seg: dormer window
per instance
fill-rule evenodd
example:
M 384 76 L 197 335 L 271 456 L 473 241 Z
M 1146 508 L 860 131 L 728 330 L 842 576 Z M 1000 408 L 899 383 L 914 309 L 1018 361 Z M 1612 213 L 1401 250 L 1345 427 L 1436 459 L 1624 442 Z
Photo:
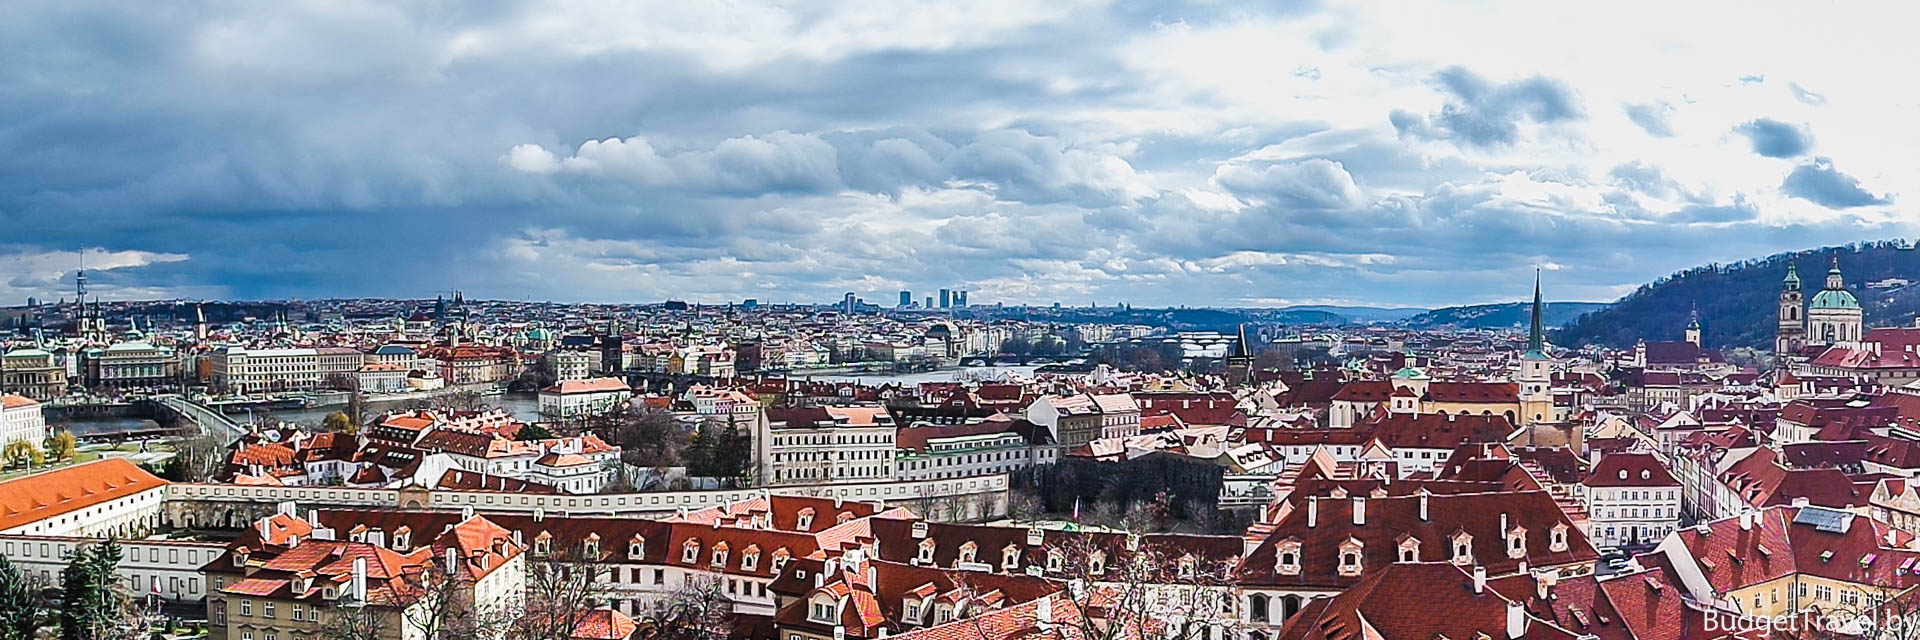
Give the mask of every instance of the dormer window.
M 815 511 L 810 507 L 800 510 L 797 515 L 796 528 L 803 531 L 810 529 L 814 519 Z
M 1003 550 L 1003 556 L 1002 569 L 1008 571 L 1016 570 L 1019 566 L 1020 547 L 1010 544 Z
M 839 624 L 837 603 L 833 597 L 825 594 L 821 594 L 814 597 L 809 603 L 808 613 L 810 621 L 827 624 Z
M 1055 549 L 1047 551 L 1046 564 L 1046 569 L 1050 572 L 1058 572 L 1062 570 L 1064 563 L 1064 554 Z
M 781 571 L 787 563 L 790 557 L 790 554 L 785 547 L 774 550 L 772 561 L 772 567 L 775 572 Z
M 1469 565 L 1473 563 L 1471 548 L 1471 536 L 1463 532 L 1453 537 L 1452 542 L 1452 562 L 1457 565 Z
M 1400 562 L 1418 562 L 1419 550 L 1420 544 L 1418 539 L 1409 536 L 1400 543 L 1398 556 Z
M 1276 550 L 1276 573 L 1283 575 L 1299 575 L 1301 568 L 1301 543 L 1297 540 L 1289 539 L 1280 543 Z
M 697 562 L 699 547 L 697 540 L 688 540 L 683 546 L 683 562 L 691 564 Z
M 1195 574 L 1195 559 L 1190 555 L 1186 555 L 1179 559 L 1178 570 L 1178 575 L 1182 578 L 1192 578 Z
M 975 562 L 977 555 L 977 543 L 970 541 L 961 546 L 957 562 L 964 563 L 968 563 Z
M 1563 552 L 1568 550 L 1568 527 L 1563 523 L 1554 526 L 1550 531 L 1550 550 L 1554 552 Z
M 1515 559 L 1520 559 L 1526 557 L 1525 537 L 1526 531 L 1524 528 L 1516 527 L 1507 533 L 1507 552 L 1510 558 Z
M 234 551 L 232 555 L 232 561 L 235 567 L 244 567 L 251 553 L 246 548 L 239 548 Z
M 908 623 L 913 624 L 919 624 L 921 615 L 920 601 L 912 597 L 909 597 L 903 600 L 903 620 Z
M 843 524 L 851 520 L 854 515 L 850 512 L 840 512 L 836 518 L 836 524 Z
M 548 557 L 551 553 L 551 544 L 552 538 L 550 534 L 546 532 L 542 532 L 534 541 L 534 555 L 537 557 Z
M 1105 574 L 1105 565 L 1106 555 L 1104 551 L 1096 550 L 1088 557 L 1088 565 L 1090 573 L 1097 576 Z
M 637 560 L 643 559 L 645 555 L 645 546 L 646 542 L 644 538 L 636 535 L 629 543 L 628 554 L 630 559 Z
M 719 543 L 713 548 L 710 558 L 710 564 L 715 567 L 722 567 L 726 564 L 728 553 L 728 545 L 725 541 Z
M 591 534 L 582 542 L 582 553 L 584 558 L 589 560 L 598 558 L 600 554 L 599 538 L 597 534 Z
M 403 526 L 395 531 L 393 541 L 393 548 L 395 551 L 406 552 L 410 547 L 410 528 Z
M 929 565 L 933 564 L 937 544 L 933 539 L 925 539 L 919 544 L 915 561 L 921 565 Z
M 741 566 L 741 571 L 756 571 L 760 556 L 760 550 L 757 545 L 750 545 L 747 549 L 743 551 Z
M 1339 562 L 1338 571 L 1341 576 L 1350 577 L 1361 575 L 1362 567 L 1362 556 L 1363 546 L 1361 542 L 1353 538 L 1349 538 L 1340 545 L 1338 558 Z

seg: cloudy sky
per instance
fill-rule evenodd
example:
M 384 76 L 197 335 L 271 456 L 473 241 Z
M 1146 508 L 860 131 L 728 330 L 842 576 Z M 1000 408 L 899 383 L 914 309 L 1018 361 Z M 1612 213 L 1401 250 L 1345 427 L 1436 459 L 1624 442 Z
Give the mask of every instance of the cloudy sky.
M 1608 300 L 1675 269 L 1827 244 L 1910 235 L 1915 217 L 1900 210 L 1920 173 L 1920 93 L 1901 74 L 1920 66 L 1912 3 L 1406 3 L 878 0 L 363 4 L 342 0 L 208 3 L 23 1 L 0 5 L 0 301 L 64 294 L 82 255 L 108 298 L 420 297 L 457 287 L 474 297 L 609 301 L 832 300 L 845 291 L 889 303 L 900 289 L 966 288 L 973 302 L 1265 306 L 1310 303 L 1434 306 L 1522 298 L 1541 267 L 1552 299 Z

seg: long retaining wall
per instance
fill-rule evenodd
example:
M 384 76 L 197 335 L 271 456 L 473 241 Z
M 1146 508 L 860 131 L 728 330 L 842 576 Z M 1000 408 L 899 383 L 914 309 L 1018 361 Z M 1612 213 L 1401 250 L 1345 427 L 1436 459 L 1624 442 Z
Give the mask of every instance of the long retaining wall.
M 178 483 L 167 486 L 167 519 L 171 525 L 193 527 L 237 527 L 273 512 L 281 502 L 292 502 L 301 507 L 393 509 L 473 509 L 480 512 L 540 513 L 548 515 L 661 516 L 746 500 L 762 494 L 807 496 L 883 503 L 890 506 L 904 506 L 931 520 L 964 521 L 1006 517 L 1008 477 L 1003 474 L 951 479 L 873 483 L 780 486 L 755 489 L 635 493 L 596 495 L 560 495 L 478 491 L 430 490 L 421 488 L 375 489 L 332 487 L 284 487 Z

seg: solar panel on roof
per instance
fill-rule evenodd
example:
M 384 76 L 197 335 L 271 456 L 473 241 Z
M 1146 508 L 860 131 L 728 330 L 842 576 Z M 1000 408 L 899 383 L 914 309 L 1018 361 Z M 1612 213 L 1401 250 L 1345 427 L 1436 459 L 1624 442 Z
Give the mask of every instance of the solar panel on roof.
M 1844 512 L 1812 507 L 1806 507 L 1799 510 L 1794 517 L 1793 524 L 1813 525 L 1818 531 L 1832 533 L 1845 533 L 1850 525 L 1853 514 Z

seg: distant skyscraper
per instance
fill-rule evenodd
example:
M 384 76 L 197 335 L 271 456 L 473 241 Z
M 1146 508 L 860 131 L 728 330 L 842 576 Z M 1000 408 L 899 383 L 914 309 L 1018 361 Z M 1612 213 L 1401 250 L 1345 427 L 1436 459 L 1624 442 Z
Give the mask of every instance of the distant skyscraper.
M 843 303 L 843 312 L 850 315 L 855 313 L 856 307 L 856 299 L 855 294 L 851 292 L 847 292 L 844 296 Z
M 939 308 L 950 308 L 951 304 L 951 290 L 942 288 L 938 290 L 939 300 Z
M 925 297 L 923 308 L 928 309 L 934 308 L 934 303 L 935 301 L 933 296 L 930 295 Z
M 905 308 L 910 307 L 913 303 L 911 291 L 905 290 L 899 291 L 899 308 Z
M 744 300 L 741 304 L 742 308 L 748 310 L 752 310 L 757 309 L 758 303 L 757 299 L 749 298 Z
M 968 306 L 967 297 L 968 292 L 965 290 L 960 290 L 955 293 L 955 298 L 954 306 L 962 308 Z

